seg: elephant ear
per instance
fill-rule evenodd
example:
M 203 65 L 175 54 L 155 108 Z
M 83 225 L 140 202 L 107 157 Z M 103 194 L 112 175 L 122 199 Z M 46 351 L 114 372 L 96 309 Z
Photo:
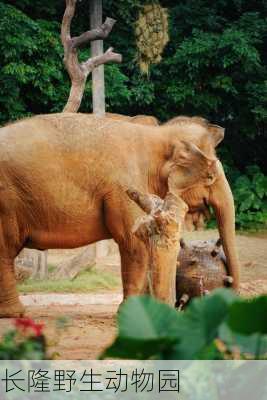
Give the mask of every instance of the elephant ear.
M 225 129 L 217 125 L 209 124 L 208 126 L 208 130 L 211 135 L 211 138 L 213 142 L 215 147 L 224 139 L 224 135 Z
M 205 181 L 214 175 L 215 166 L 217 159 L 208 158 L 195 144 L 184 141 L 180 141 L 175 146 L 171 158 L 171 167 L 168 176 L 168 182 L 169 190 L 175 193 L 180 193 L 192 186 L 196 185 L 197 183 Z
M 208 157 L 194 144 L 186 141 L 180 140 L 174 147 L 172 154 L 172 161 L 175 165 L 183 167 L 189 170 L 199 169 L 200 168 L 207 169 L 213 165 L 216 160 Z

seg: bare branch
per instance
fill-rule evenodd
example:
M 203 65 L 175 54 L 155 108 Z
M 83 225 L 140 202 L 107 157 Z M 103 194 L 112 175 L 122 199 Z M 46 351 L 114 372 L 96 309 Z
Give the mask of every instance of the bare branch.
M 77 0 L 66 0 L 66 7 L 62 22 L 61 29 L 61 39 L 64 49 L 69 46 L 69 43 L 71 39 L 71 32 L 70 34 L 71 23 L 75 13 L 76 3 Z
M 116 22 L 117 21 L 113 19 L 108 17 L 103 24 L 99 27 L 95 29 L 90 30 L 84 33 L 79 36 L 75 37 L 72 38 L 72 45 L 77 48 L 86 43 L 91 41 L 98 40 L 102 40 L 106 38 L 108 36 Z
M 100 65 L 113 62 L 116 63 L 121 63 L 122 61 L 122 57 L 119 53 L 115 53 L 114 54 L 113 49 L 111 46 L 104 54 L 91 58 L 90 58 L 85 62 L 81 63 L 82 70 L 83 69 L 88 73 L 92 71 L 95 68 Z
M 76 81 L 81 80 L 83 72 L 80 67 L 78 59 L 76 50 L 72 46 L 72 42 L 70 29 L 72 20 L 74 16 L 76 7 L 76 0 L 66 0 L 66 7 L 62 22 L 61 29 L 61 38 L 62 44 L 64 48 L 64 63 L 67 70 L 70 76 L 71 80 L 76 79 Z
M 106 18 L 105 22 L 102 25 L 95 29 L 90 30 L 74 38 L 71 37 L 71 23 L 75 13 L 76 5 L 77 0 L 66 0 L 66 7 L 62 22 L 61 31 L 61 39 L 64 50 L 64 63 L 71 80 L 71 89 L 69 98 L 63 112 L 77 112 L 80 106 L 82 99 L 88 74 L 99 65 L 111 62 L 120 63 L 122 59 L 121 55 L 113 52 L 113 48 L 109 48 L 104 54 L 95 57 L 89 58 L 86 62 L 82 63 L 79 62 L 78 57 L 77 48 L 83 44 L 87 43 L 89 41 L 100 40 L 106 38 L 109 34 L 116 21 L 111 18 Z

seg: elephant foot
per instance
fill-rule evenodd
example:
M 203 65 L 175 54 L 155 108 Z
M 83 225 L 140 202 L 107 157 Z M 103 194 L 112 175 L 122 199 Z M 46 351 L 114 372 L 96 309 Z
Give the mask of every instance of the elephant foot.
M 25 312 L 25 308 L 23 304 L 19 301 L 15 302 L 17 303 L 11 304 L 0 304 L 0 318 L 18 318 L 23 316 Z

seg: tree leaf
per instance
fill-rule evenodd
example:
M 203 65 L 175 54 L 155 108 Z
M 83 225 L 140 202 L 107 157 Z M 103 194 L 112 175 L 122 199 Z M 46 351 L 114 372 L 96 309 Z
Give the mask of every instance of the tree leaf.
M 233 352 L 237 350 L 241 352 L 251 356 L 256 357 L 264 356 L 267 352 L 267 335 L 263 335 L 258 333 L 248 335 L 242 334 L 232 331 L 228 324 L 226 322 L 219 328 L 219 338 L 226 344 L 228 349 Z
M 101 357 L 104 358 L 110 357 L 140 359 L 146 359 L 156 357 L 160 358 L 165 357 L 160 353 L 168 353 L 171 351 L 173 344 L 178 343 L 177 330 L 181 316 L 174 308 L 160 302 L 149 296 L 141 296 L 139 297 L 130 297 L 120 308 L 118 316 L 118 323 L 119 329 L 118 336 L 113 345 L 106 350 Z
M 229 315 L 227 323 L 231 330 L 242 334 L 249 335 L 256 333 L 267 334 L 267 296 L 262 296 L 249 300 L 244 300 L 235 302 L 230 308 Z
M 156 300 L 150 296 L 140 296 L 138 297 L 130 297 L 125 304 L 122 305 L 119 311 L 118 317 L 119 331 L 119 336 L 130 338 L 132 337 L 136 339 L 141 338 L 144 340 L 151 340 L 158 339 L 162 337 L 177 337 L 176 333 L 179 322 L 179 315 L 175 309 L 170 307 L 167 305 Z M 135 315 L 135 318 L 131 317 Z
M 175 347 L 174 350 L 173 358 L 182 359 L 192 359 L 197 357 L 205 347 L 209 346 L 217 336 L 219 327 L 228 315 L 229 305 L 237 299 L 234 293 L 226 289 L 215 290 L 211 295 L 194 299 L 182 317 L 180 323 L 177 333 L 180 340 Z

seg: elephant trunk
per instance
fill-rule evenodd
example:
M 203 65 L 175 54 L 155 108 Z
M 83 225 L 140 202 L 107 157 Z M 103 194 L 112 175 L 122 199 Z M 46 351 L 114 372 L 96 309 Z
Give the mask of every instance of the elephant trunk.
M 225 254 L 229 273 L 233 279 L 233 283 L 232 287 L 237 290 L 239 288 L 240 278 L 240 268 L 236 245 L 235 230 L 235 210 L 233 196 L 228 182 L 226 178 L 221 164 L 219 162 L 219 178 L 210 186 L 209 203 L 213 208 L 215 212 L 217 223 Z

